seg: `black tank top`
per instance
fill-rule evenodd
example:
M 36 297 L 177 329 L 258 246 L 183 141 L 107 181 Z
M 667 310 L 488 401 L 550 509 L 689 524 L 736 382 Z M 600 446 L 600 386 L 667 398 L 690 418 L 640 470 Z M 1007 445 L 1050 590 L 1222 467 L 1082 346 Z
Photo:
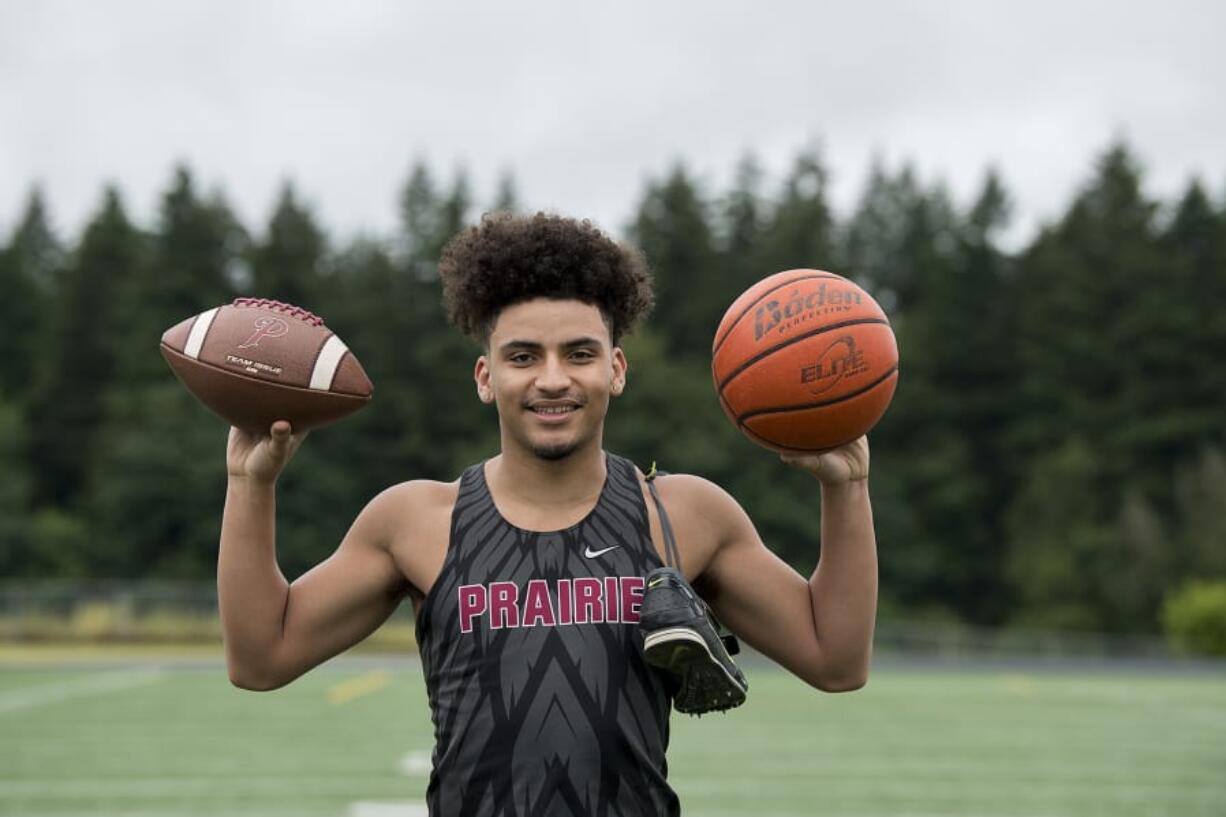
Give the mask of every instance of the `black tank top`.
M 479 463 L 464 471 L 452 518 L 449 548 L 440 573 L 417 618 L 417 636 L 435 729 L 435 746 L 427 799 L 431 817 L 655 817 L 680 814 L 678 799 L 665 780 L 670 696 L 664 680 L 644 663 L 637 621 L 646 573 L 662 564 L 651 540 L 646 507 L 635 468 L 629 461 L 608 453 L 606 481 L 595 508 L 584 520 L 565 530 L 547 533 L 523 530 L 508 523 L 496 509 Z

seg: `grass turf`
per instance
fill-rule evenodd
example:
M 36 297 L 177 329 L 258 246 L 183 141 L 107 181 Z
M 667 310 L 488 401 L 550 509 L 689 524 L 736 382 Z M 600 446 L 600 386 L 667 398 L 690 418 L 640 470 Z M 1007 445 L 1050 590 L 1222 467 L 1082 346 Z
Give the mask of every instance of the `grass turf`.
M 1221 675 L 1081 674 L 878 670 L 867 688 L 851 695 L 821 695 L 775 669 L 750 668 L 750 701 L 731 713 L 694 719 L 674 714 L 669 773 L 687 815 L 767 815 L 1052 817 L 1062 815 L 1218 817 L 1226 812 L 1226 688 Z M 422 802 L 432 733 L 419 668 L 401 663 L 387 669 L 368 661 L 326 665 L 276 693 L 247 693 L 231 688 L 221 667 L 89 666 L 63 670 L 23 668 L 0 670 L 0 815 L 35 817 L 167 815 L 339 817 L 364 813 L 356 802 Z

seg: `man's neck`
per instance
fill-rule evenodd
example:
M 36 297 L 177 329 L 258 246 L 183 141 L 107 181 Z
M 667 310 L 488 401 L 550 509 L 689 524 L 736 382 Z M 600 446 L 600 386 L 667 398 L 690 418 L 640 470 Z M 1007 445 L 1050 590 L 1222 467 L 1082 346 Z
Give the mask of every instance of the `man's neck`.
M 486 471 L 487 482 L 495 498 L 519 505 L 532 505 L 542 509 L 555 508 L 563 509 L 594 500 L 604 486 L 607 470 L 604 452 L 597 441 L 559 460 L 547 460 L 515 446 L 504 446 L 502 452 L 488 463 Z

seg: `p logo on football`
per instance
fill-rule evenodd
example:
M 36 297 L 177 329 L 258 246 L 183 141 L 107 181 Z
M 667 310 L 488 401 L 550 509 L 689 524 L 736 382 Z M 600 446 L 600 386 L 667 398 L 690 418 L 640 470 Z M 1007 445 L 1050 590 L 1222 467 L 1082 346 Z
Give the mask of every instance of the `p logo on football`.
M 255 331 L 241 344 L 236 348 L 243 349 L 256 347 L 263 338 L 276 338 L 281 337 L 288 333 L 288 324 L 283 320 L 273 317 L 260 317 L 255 322 Z

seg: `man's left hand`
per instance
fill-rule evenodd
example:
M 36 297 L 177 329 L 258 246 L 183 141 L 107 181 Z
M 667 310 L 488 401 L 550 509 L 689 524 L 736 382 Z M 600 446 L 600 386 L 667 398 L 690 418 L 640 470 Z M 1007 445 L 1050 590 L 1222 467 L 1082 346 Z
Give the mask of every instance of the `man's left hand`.
M 809 454 L 784 454 L 780 456 L 784 462 L 807 471 L 824 484 L 838 484 L 867 479 L 869 472 L 869 450 L 866 436 L 862 436 L 840 447 L 821 452 Z

